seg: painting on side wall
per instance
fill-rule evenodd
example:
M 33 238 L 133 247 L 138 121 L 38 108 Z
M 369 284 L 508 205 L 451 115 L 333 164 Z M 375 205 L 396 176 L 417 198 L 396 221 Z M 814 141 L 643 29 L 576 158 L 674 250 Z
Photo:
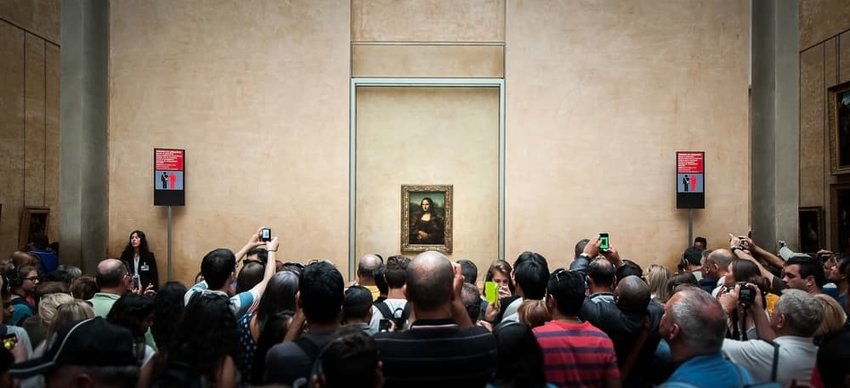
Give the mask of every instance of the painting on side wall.
M 829 89 L 828 94 L 830 141 L 830 150 L 831 168 L 832 174 L 841 174 L 850 173 L 850 82 L 848 82 Z
M 27 244 L 33 241 L 33 237 L 40 233 L 47 235 L 48 222 L 49 220 L 49 208 L 43 207 L 27 207 L 22 214 L 19 238 L 19 246 L 23 247 Z
M 821 207 L 800 207 L 799 212 L 800 252 L 814 254 L 819 250 L 824 247 L 823 240 L 823 211 Z
M 452 185 L 402 185 L 401 190 L 401 252 L 418 252 L 434 250 L 450 254 L 452 250 Z

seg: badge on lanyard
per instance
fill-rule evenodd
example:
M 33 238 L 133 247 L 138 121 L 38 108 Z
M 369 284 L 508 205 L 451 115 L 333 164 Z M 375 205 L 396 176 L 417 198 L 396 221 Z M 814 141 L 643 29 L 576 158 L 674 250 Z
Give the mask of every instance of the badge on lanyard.
M 140 271 L 149 271 L 149 265 L 145 264 L 140 266 Z

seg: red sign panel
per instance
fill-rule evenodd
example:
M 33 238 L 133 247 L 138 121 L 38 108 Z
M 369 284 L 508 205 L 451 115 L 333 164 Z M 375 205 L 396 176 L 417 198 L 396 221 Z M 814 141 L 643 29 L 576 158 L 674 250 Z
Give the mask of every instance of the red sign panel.
M 184 150 L 170 149 L 155 149 L 155 170 L 164 171 L 182 171 L 184 168 Z
M 704 152 L 677 152 L 677 173 L 682 174 L 700 174 L 704 173 Z

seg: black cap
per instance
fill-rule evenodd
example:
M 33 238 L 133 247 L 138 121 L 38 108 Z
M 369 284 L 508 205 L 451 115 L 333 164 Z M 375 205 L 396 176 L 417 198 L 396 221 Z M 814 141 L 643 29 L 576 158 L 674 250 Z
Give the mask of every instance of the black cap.
M 9 371 L 16 378 L 26 378 L 47 373 L 58 367 L 67 365 L 82 366 L 130 366 L 137 365 L 133 335 L 128 329 L 112 324 L 100 317 L 72 323 L 59 330 L 54 341 L 42 357 L 13 365 Z

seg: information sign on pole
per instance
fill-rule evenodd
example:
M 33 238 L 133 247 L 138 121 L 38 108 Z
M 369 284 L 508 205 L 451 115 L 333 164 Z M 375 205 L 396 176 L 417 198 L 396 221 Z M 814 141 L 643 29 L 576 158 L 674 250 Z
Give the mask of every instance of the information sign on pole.
M 703 209 L 705 205 L 705 153 L 701 151 L 678 151 L 676 154 L 677 166 L 676 170 L 677 208 L 682 209 Z
M 154 188 L 154 206 L 185 206 L 185 150 L 181 149 L 168 149 L 154 148 L 154 172 L 153 176 Z

